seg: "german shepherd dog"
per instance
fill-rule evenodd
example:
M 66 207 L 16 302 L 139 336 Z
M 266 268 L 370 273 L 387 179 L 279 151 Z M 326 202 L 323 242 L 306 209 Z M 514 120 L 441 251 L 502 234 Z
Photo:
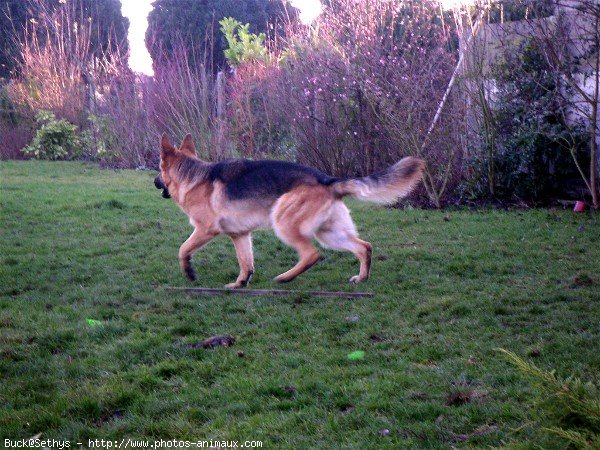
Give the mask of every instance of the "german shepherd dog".
M 407 195 L 421 179 L 425 161 L 407 156 L 383 172 L 360 178 L 334 178 L 309 167 L 289 162 L 264 160 L 256 161 L 239 159 L 213 163 L 204 162 L 198 158 L 191 135 L 187 135 L 179 149 L 175 148 L 163 133 L 160 154 L 160 173 L 154 180 L 155 187 L 163 190 L 163 198 L 171 197 L 189 218 L 194 231 L 180 247 L 179 258 L 182 271 L 192 282 L 197 278 L 191 264 L 191 254 L 220 234 L 226 234 L 232 239 L 241 271 L 235 282 L 225 285 L 229 288 L 240 288 L 247 285 L 254 273 L 254 265 L 251 232 L 257 229 L 272 228 L 279 239 L 296 250 L 300 259 L 294 267 L 274 278 L 279 282 L 289 282 L 312 266 L 321 258 L 311 241 L 315 239 L 325 248 L 352 252 L 360 262 L 359 274 L 350 278 L 350 283 L 358 283 L 368 279 L 370 271 L 372 246 L 359 238 L 348 209 L 341 199 L 345 196 L 378 203 L 391 203 Z

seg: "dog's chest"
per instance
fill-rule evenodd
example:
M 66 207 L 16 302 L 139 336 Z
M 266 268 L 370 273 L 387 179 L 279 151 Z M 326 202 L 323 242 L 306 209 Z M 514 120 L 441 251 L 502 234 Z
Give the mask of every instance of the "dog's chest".
M 267 229 L 271 227 L 271 225 L 268 211 L 263 211 L 262 209 L 250 210 L 245 209 L 221 216 L 218 221 L 219 228 L 225 233 L 243 233 L 258 229 Z

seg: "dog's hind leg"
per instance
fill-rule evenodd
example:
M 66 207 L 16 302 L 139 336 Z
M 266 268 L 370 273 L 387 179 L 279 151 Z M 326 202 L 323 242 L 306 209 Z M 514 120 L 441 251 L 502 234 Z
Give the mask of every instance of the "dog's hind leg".
M 240 288 L 246 286 L 249 282 L 254 272 L 254 266 L 251 234 L 249 233 L 238 235 L 230 235 L 234 245 L 240 269 L 240 273 L 235 282 L 227 284 L 225 287 L 230 288 Z
M 179 256 L 180 266 L 185 275 L 192 281 L 196 281 L 196 275 L 191 263 L 191 254 L 203 246 L 217 235 L 214 233 L 210 233 L 197 227 L 190 236 L 181 246 L 179 252 Z
M 310 240 L 314 237 L 314 233 L 325 219 L 333 199 L 326 188 L 311 186 L 304 186 L 289 192 L 281 197 L 274 206 L 271 218 L 274 231 L 283 242 L 296 250 L 299 256 L 299 261 L 293 268 L 277 276 L 275 280 L 279 282 L 289 282 L 315 264 L 321 256 Z
M 320 254 L 312 244 L 310 239 L 298 234 L 290 233 L 286 233 L 285 238 L 282 239 L 285 243 L 293 247 L 297 252 L 299 256 L 299 261 L 293 268 L 275 277 L 275 281 L 283 283 L 291 281 L 299 275 L 314 265 L 320 258 Z
M 350 283 L 358 283 L 367 280 L 369 276 L 371 263 L 372 245 L 368 242 L 359 239 L 356 230 L 346 206 L 340 201 L 336 201 L 332 207 L 332 212 L 328 220 L 323 223 L 317 231 L 315 235 L 320 244 L 327 248 L 330 248 L 335 250 L 352 252 L 358 259 L 360 263 L 360 267 L 359 274 L 350 278 Z

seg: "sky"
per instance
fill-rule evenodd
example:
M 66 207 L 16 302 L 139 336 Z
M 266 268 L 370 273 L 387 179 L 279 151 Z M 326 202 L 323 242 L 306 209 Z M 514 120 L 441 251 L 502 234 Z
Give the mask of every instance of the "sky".
M 148 22 L 147 17 L 152 8 L 151 4 L 153 0 L 121 0 L 122 8 L 122 14 L 129 19 L 130 23 L 128 37 L 130 51 L 128 64 L 133 71 L 142 73 L 148 75 L 153 75 L 152 60 L 148 51 L 145 45 L 145 33 L 148 26 Z
M 474 3 L 474 0 L 439 0 L 439 1 L 444 9 L 447 10 L 458 8 L 465 5 L 469 5 Z
M 300 10 L 300 20 L 305 24 L 309 24 L 313 22 L 316 18 L 322 11 L 322 3 L 318 0 L 291 0 L 290 2 L 292 5 Z
M 129 66 L 134 71 L 153 76 L 152 60 L 146 47 L 144 38 L 148 24 L 147 17 L 152 8 L 151 4 L 153 0 L 121 0 L 122 8 L 122 14 L 129 19 L 130 23 L 128 36 L 130 52 L 129 59 Z M 291 0 L 292 5 L 300 10 L 300 20 L 304 23 L 309 24 L 322 12 L 322 6 L 319 0 Z

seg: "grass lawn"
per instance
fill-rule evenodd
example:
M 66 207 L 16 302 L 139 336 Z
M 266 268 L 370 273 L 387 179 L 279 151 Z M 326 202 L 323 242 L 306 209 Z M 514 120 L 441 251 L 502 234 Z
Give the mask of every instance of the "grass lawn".
M 390 209 L 348 201 L 362 238 L 374 244 L 372 278 L 365 284 L 353 287 L 345 281 L 359 269 L 351 254 L 323 251 L 325 259 L 284 289 L 371 291 L 375 298 L 350 300 L 301 297 L 200 296 L 164 290 L 164 286 L 190 286 L 178 270 L 177 251 L 192 230 L 184 214 L 151 185 L 155 172 L 111 171 L 80 163 L 0 162 L 0 438 L 18 439 L 42 433 L 42 438 L 69 439 L 72 443 L 103 438 L 262 440 L 264 448 L 434 448 L 499 446 L 513 439 L 537 439 L 533 431 L 513 432 L 529 420 L 530 385 L 495 349 L 501 346 L 560 374 L 597 380 L 600 369 L 600 215 L 559 210 L 462 210 L 440 211 Z M 194 256 L 200 286 L 219 287 L 235 279 L 238 267 L 229 238 L 219 237 Z M 266 231 L 254 234 L 256 271 L 251 288 L 279 288 L 270 279 L 295 264 L 295 253 Z M 191 344 L 220 333 L 236 336 L 235 346 L 211 349 L 193 348 Z M 363 349 L 366 358 L 351 362 L 346 355 Z M 468 393 L 467 401 L 451 401 L 461 393 Z M 91 326 L 86 319 L 101 320 L 101 326 Z M 565 445 L 554 439 L 555 449 Z

